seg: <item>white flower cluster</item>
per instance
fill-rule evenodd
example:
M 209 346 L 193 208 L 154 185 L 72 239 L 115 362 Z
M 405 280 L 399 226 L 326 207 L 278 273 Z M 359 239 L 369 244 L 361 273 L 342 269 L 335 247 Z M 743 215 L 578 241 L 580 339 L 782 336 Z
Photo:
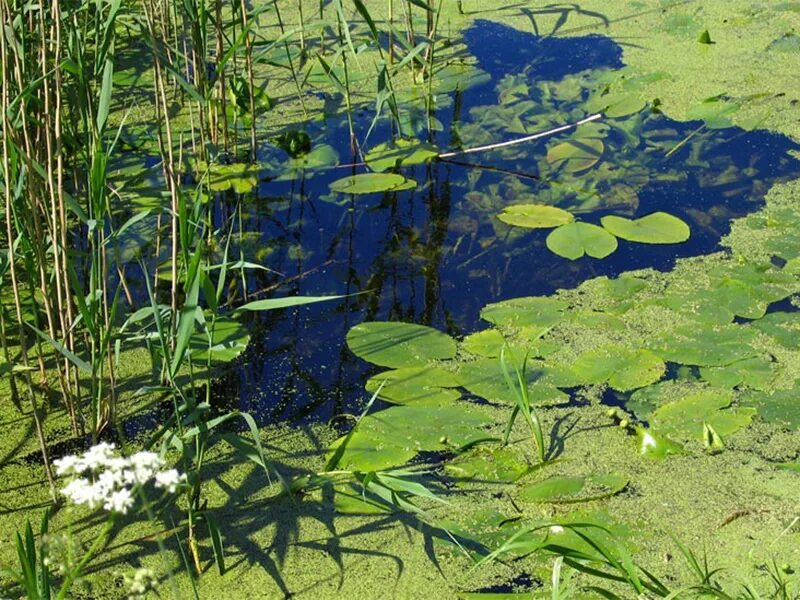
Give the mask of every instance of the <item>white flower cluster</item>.
M 119 456 L 113 444 L 101 443 L 92 447 L 81 456 L 69 455 L 54 461 L 58 475 L 66 475 L 75 477 L 61 490 L 63 494 L 76 504 L 84 504 L 92 508 L 100 506 L 109 511 L 125 514 L 133 505 L 133 488 L 138 485 L 143 485 L 152 480 L 156 488 L 163 488 L 171 493 L 187 478 L 174 469 L 162 470 L 165 463 L 157 454 L 145 451 L 139 452 L 127 457 Z
M 139 568 L 132 577 L 125 576 L 125 582 L 129 590 L 128 595 L 128 600 L 138 600 L 144 597 L 148 592 L 156 589 L 158 585 L 158 579 L 154 572 L 150 569 L 144 568 Z

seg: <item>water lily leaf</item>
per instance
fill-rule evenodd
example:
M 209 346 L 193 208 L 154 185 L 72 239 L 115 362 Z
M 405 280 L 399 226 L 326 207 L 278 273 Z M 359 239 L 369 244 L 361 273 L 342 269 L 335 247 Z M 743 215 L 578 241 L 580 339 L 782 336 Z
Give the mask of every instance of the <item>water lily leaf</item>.
M 554 206 L 530 204 L 506 206 L 496 218 L 509 225 L 528 228 L 550 228 L 559 226 L 570 222 L 574 220 L 574 216 L 569 212 Z
M 484 84 L 491 81 L 491 76 L 486 72 L 472 65 L 451 62 L 434 72 L 434 76 L 433 89 L 438 93 L 448 93 L 457 90 L 465 90 L 471 87 Z
M 462 343 L 462 347 L 467 351 L 476 355 L 487 358 L 492 358 L 499 357 L 502 348 L 506 341 L 503 335 L 496 329 L 490 329 L 478 332 L 466 336 Z
M 622 475 L 614 474 L 583 477 L 553 477 L 525 486 L 519 493 L 520 500 L 527 502 L 571 503 L 590 501 L 605 498 L 619 493 L 628 485 L 629 479 Z
M 794 471 L 800 473 L 800 462 L 791 462 L 789 463 L 777 463 L 776 466 L 783 469 Z
M 407 367 L 378 374 L 369 379 L 365 386 L 366 390 L 372 394 L 380 390 L 378 397 L 386 401 L 396 404 L 405 404 L 417 402 L 431 402 L 443 404 L 457 400 L 462 394 L 456 390 L 447 388 L 454 388 L 461 385 L 454 374 L 439 367 Z
M 416 187 L 416 182 L 401 175 L 392 173 L 363 173 L 338 179 L 330 184 L 330 189 L 335 192 L 346 194 L 364 194 L 384 192 L 392 192 L 412 189 Z
M 484 445 L 480 445 L 469 451 L 459 456 L 445 465 L 445 471 L 452 477 L 462 480 L 477 480 L 483 482 L 511 482 L 515 481 L 527 473 L 530 468 L 528 464 L 518 458 L 512 447 L 499 447 L 489 448 Z
M 642 387 L 658 381 L 663 375 L 666 369 L 664 362 L 654 353 L 645 349 L 632 350 L 616 344 L 611 344 L 595 350 L 588 351 L 577 358 L 572 367 L 577 379 L 586 384 L 598 384 L 607 382 L 614 389 L 621 391 L 627 391 Z
M 252 189 L 258 185 L 258 175 L 260 166 L 241 163 L 226 165 L 214 164 L 209 167 L 209 188 L 214 191 L 225 191 L 230 189 L 239 194 L 244 194 L 249 193 Z M 198 168 L 203 167 L 199 163 Z
M 371 363 L 392 368 L 426 366 L 429 361 L 448 359 L 455 356 L 457 349 L 456 342 L 449 336 L 432 328 L 411 323 L 374 321 L 359 324 L 350 329 L 346 337 L 347 345 L 354 354 Z
M 751 326 L 768 335 L 784 347 L 795 350 L 800 349 L 800 313 L 778 312 L 774 312 L 766 315 L 761 318 L 750 323 Z
M 749 345 L 755 340 L 756 333 L 751 329 L 736 325 L 710 326 L 700 327 L 696 324 L 678 327 L 662 333 L 660 338 L 653 339 L 649 347 L 665 360 L 682 364 L 702 366 L 724 366 L 746 358 L 755 356 L 759 353 Z
M 391 512 L 391 507 L 363 493 L 361 486 L 354 484 L 349 485 L 344 485 L 335 487 L 334 506 L 335 510 L 341 514 L 373 515 Z
M 751 319 L 758 319 L 764 316 L 770 304 L 788 297 L 798 289 L 796 278 L 792 275 L 768 266 L 762 266 L 748 263 L 731 267 L 721 267 L 710 272 L 711 288 L 707 294 L 718 306 L 723 306 L 735 315 Z
M 330 145 L 326 144 L 322 144 L 314 147 L 311 151 L 294 158 L 290 158 L 285 165 L 281 173 L 280 179 L 290 178 L 295 176 L 294 170 L 311 169 L 334 165 L 338 164 L 339 160 L 338 152 Z
M 617 239 L 607 231 L 599 226 L 582 222 L 573 222 L 561 226 L 550 233 L 546 239 L 547 247 L 553 252 L 558 255 L 571 260 L 576 260 L 586 255 L 595 258 L 604 258 L 614 252 L 617 248 Z
M 723 451 L 725 448 L 724 442 L 722 438 L 711 425 L 705 422 L 703 424 L 703 443 L 706 450 L 713 454 Z
M 642 427 L 637 427 L 636 430 L 638 446 L 640 454 L 651 458 L 662 459 L 669 455 L 679 454 L 683 452 L 683 447 L 678 443 L 650 429 Z
M 212 362 L 228 362 L 239 356 L 246 348 L 250 339 L 249 331 L 244 325 L 234 319 L 226 317 L 220 317 L 216 319 L 210 342 L 206 332 L 198 332 L 192 335 L 189 343 L 192 359 L 197 362 L 204 362 L 210 357 Z M 211 324 L 209 320 L 205 325 L 210 328 Z
M 377 172 L 381 172 L 401 166 L 409 166 L 423 163 L 438 155 L 440 151 L 435 145 L 415 139 L 399 139 L 392 143 L 382 143 L 371 149 L 365 156 L 365 160 L 370 169 Z
M 733 388 L 742 384 L 757 390 L 766 390 L 775 378 L 778 371 L 776 363 L 768 356 L 756 356 L 732 363 L 728 365 L 719 367 L 704 367 L 700 369 L 700 373 L 704 380 L 716 387 L 727 388 Z
M 741 109 L 741 104 L 731 101 L 723 95 L 712 97 L 704 100 L 687 111 L 687 118 L 694 120 L 703 120 L 709 129 L 720 129 L 730 127 L 733 125 L 730 117 Z
M 721 436 L 725 437 L 748 425 L 756 412 L 751 408 L 729 408 L 733 396 L 729 390 L 710 390 L 687 396 L 679 400 L 661 406 L 653 412 L 651 421 L 656 429 L 661 433 L 678 438 L 687 438 L 702 439 L 704 422 L 708 424 Z
M 480 359 L 480 360 L 462 363 L 459 368 L 458 377 L 462 387 L 466 388 L 470 392 L 491 402 L 505 404 L 514 404 L 514 392 L 509 388 L 503 372 L 501 362 L 497 359 Z M 529 359 L 526 373 L 529 395 L 532 404 L 537 406 L 546 405 L 562 404 L 569 401 L 569 396 L 543 380 L 548 375 L 542 362 Z
M 567 173 L 576 173 L 588 170 L 600 160 L 604 151 L 604 144 L 600 139 L 590 138 L 573 139 L 562 142 L 550 147 L 547 153 L 546 159 L 555 170 L 562 169 Z
M 486 305 L 480 312 L 481 318 L 500 327 L 506 328 L 517 327 L 537 327 L 542 328 L 551 327 L 565 318 L 564 311 L 568 306 L 566 302 L 552 298 L 531 296 L 512 299 Z
M 633 242 L 653 244 L 670 244 L 683 242 L 690 238 L 690 230 L 687 224 L 679 218 L 664 212 L 655 212 L 637 219 L 633 219 L 612 215 L 606 216 L 601 219 L 602 226 L 617 237 Z
M 769 50 L 785 53 L 800 53 L 800 36 L 792 33 L 788 33 L 771 42 L 767 48 Z
M 763 392 L 754 392 L 746 395 L 739 400 L 740 405 L 754 408 L 762 419 L 767 422 L 779 424 L 791 429 L 800 429 L 800 390 L 795 383 L 795 388 L 787 390 L 778 390 L 771 393 Z
M 418 452 L 451 450 L 486 437 L 485 427 L 492 422 L 492 417 L 484 408 L 468 404 L 439 404 L 423 403 L 392 407 L 364 417 L 359 423 L 355 432 L 351 435 L 339 462 L 340 468 L 368 472 L 403 465 L 415 456 Z M 331 455 L 348 436 L 342 436 L 328 449 Z

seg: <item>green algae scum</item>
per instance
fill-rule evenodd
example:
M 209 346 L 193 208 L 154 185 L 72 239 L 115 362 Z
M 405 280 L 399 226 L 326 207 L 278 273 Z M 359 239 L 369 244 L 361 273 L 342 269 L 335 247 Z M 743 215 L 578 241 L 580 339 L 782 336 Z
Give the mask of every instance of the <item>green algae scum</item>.
M 0 314 L 0 598 L 186 598 L 531 599 L 800 599 L 800 2 L 660 0 L 561 3 L 460 0 L 51 0 L 0 0 L 2 230 Z

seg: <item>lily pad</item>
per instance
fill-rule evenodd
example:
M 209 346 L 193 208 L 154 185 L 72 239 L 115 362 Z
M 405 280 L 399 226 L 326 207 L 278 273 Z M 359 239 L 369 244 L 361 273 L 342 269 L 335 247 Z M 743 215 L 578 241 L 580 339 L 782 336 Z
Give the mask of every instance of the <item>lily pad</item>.
M 569 306 L 566 302 L 552 298 L 531 296 L 511 299 L 486 305 L 480 312 L 481 318 L 493 324 L 503 328 L 520 327 L 537 327 L 542 328 L 551 327 L 565 318 L 564 310 Z
M 739 403 L 743 406 L 754 408 L 762 419 L 767 422 L 779 424 L 791 429 L 800 429 L 800 389 L 795 383 L 795 388 L 787 390 L 778 390 L 771 393 L 763 392 L 754 392 L 741 398 Z
M 405 404 L 419 402 L 431 402 L 443 404 L 457 400 L 462 394 L 452 388 L 458 387 L 460 383 L 454 374 L 438 367 L 407 367 L 378 374 L 369 379 L 365 386 L 366 390 L 372 394 L 380 389 L 379 398 L 395 404 Z
M 768 356 L 756 356 L 732 363 L 729 365 L 717 367 L 704 367 L 700 369 L 701 376 L 714 387 L 733 388 L 742 384 L 757 390 L 767 390 L 778 373 L 778 365 Z
M 769 50 L 785 53 L 800 53 L 800 36 L 792 33 L 788 33 L 771 42 L 767 48 Z
M 495 447 L 489 448 L 484 445 L 480 445 L 469 451 L 459 456 L 445 465 L 445 471 L 452 477 L 462 480 L 475 480 L 483 482 L 514 482 L 529 471 L 530 466 L 518 458 L 511 447 Z
M 759 354 L 749 344 L 755 340 L 756 333 L 751 329 L 736 325 L 712 326 L 699 326 L 694 323 L 663 332 L 650 343 L 650 348 L 665 360 L 682 364 L 702 366 L 724 366 Z
M 546 239 L 547 247 L 553 252 L 558 255 L 571 260 L 576 260 L 586 255 L 595 258 L 604 258 L 614 252 L 617 248 L 617 239 L 607 231 L 599 226 L 582 222 L 573 222 L 561 226 L 550 233 Z
M 748 425 L 756 411 L 751 408 L 730 408 L 732 397 L 731 391 L 714 389 L 687 396 L 659 407 L 653 414 L 651 420 L 654 427 L 661 433 L 678 438 L 702 439 L 704 422 L 710 425 L 720 436 L 725 437 Z
M 371 363 L 392 368 L 425 366 L 432 360 L 442 360 L 454 357 L 457 350 L 456 342 L 445 334 L 427 326 L 409 323 L 373 321 L 359 324 L 351 328 L 346 338 L 348 346 L 354 354 Z
M 447 404 L 441 405 L 425 403 L 392 407 L 364 417 L 348 440 L 346 435 L 338 439 L 329 450 L 332 455 L 346 439 L 347 444 L 338 462 L 338 468 L 367 472 L 403 465 L 421 451 L 443 451 L 462 446 L 486 437 L 485 427 L 492 422 L 491 415 L 483 408 L 467 404 Z
M 664 362 L 654 353 L 645 349 L 632 350 L 616 344 L 611 344 L 595 350 L 589 351 L 579 356 L 571 367 L 577 378 L 586 384 L 598 384 L 607 382 L 614 389 L 621 391 L 627 391 L 642 387 L 658 381 L 663 375 L 666 369 Z
M 439 154 L 439 149 L 432 144 L 414 139 L 400 139 L 392 143 L 382 143 L 371 149 L 365 156 L 365 160 L 370 169 L 377 172 L 381 172 L 401 166 L 409 166 L 424 163 Z
M 653 244 L 667 244 L 680 243 L 690 239 L 690 230 L 687 224 L 679 218 L 664 212 L 655 212 L 637 219 L 633 219 L 612 215 L 606 216 L 601 219 L 602 226 L 617 237 L 633 242 Z
M 525 486 L 519 493 L 520 500 L 527 502 L 572 503 L 596 500 L 612 496 L 620 492 L 628 485 L 629 479 L 622 475 L 614 474 L 581 477 L 553 477 Z
M 494 358 L 499 357 L 502 348 L 506 341 L 503 335 L 496 329 L 490 329 L 478 332 L 466 336 L 462 343 L 462 347 L 467 351 L 476 355 L 487 358 Z
M 752 322 L 750 325 L 769 336 L 783 346 L 787 348 L 795 350 L 800 349 L 800 313 L 779 312 L 775 312 L 766 315 L 759 319 Z
M 509 388 L 503 372 L 501 362 L 497 359 L 481 359 L 476 361 L 466 362 L 460 365 L 458 375 L 461 385 L 473 394 L 491 402 L 503 404 L 514 404 L 514 392 Z M 548 405 L 561 404 L 569 400 L 569 396 L 544 380 L 547 374 L 542 362 L 529 360 L 526 372 L 530 400 L 533 405 Z
M 332 191 L 345 194 L 365 194 L 385 192 L 392 192 L 412 189 L 416 187 L 416 182 L 401 175 L 392 173 L 364 173 L 341 178 L 331 183 L 330 187 Z
M 210 341 L 207 332 L 196 332 L 190 339 L 189 346 L 193 360 L 200 363 L 204 362 L 210 357 L 212 362 L 229 362 L 239 356 L 246 348 L 250 339 L 249 331 L 244 325 L 234 319 L 226 317 L 220 317 L 216 319 Z M 207 321 L 206 326 L 211 328 L 211 322 Z
M 569 212 L 554 206 L 530 204 L 521 204 L 505 207 L 502 212 L 496 217 L 501 221 L 513 226 L 528 228 L 553 228 L 570 222 L 574 220 L 574 216 Z
M 562 169 L 567 173 L 577 173 L 591 169 L 601 158 L 604 151 L 604 144 L 600 139 L 590 138 L 573 139 L 562 142 L 550 147 L 547 153 L 547 160 L 555 170 Z
M 215 164 L 211 165 L 208 170 L 209 188 L 214 191 L 225 191 L 230 189 L 239 194 L 244 194 L 249 193 L 252 189 L 258 185 L 258 175 L 260 166 L 241 163 L 226 165 Z M 204 165 L 198 163 L 198 169 L 202 169 Z M 204 175 L 201 171 L 200 176 Z

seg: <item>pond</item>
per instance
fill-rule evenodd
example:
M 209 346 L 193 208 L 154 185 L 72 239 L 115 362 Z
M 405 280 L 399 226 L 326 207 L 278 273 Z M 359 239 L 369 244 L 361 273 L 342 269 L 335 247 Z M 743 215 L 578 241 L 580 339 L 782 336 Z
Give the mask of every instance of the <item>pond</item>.
M 248 241 L 244 256 L 261 258 L 277 275 L 252 283 L 253 289 L 273 288 L 276 295 L 349 294 L 344 300 L 252 320 L 249 349 L 217 388 L 227 404 L 252 412 L 264 425 L 279 420 L 327 419 L 356 409 L 366 400 L 362 385 L 370 371 L 341 344 L 351 326 L 366 320 L 404 321 L 429 325 L 458 337 L 481 329 L 480 311 L 486 304 L 514 297 L 548 295 L 560 288 L 571 288 L 588 278 L 645 268 L 667 270 L 677 258 L 714 252 L 732 220 L 762 206 L 765 190 L 797 173 L 800 162 L 788 152 L 800 147 L 786 137 L 758 130 L 746 131 L 730 125 L 731 103 L 708 102 L 696 110 L 705 119 L 677 123 L 658 112 L 656 102 L 632 101 L 643 81 L 666 77 L 662 72 L 633 77 L 621 61 L 622 47 L 599 35 L 568 38 L 540 37 L 488 21 L 479 21 L 465 32 L 465 53 L 476 56 L 480 70 L 466 69 L 442 85 L 456 90 L 437 94 L 429 131 L 424 107 L 408 108 L 416 134 L 443 149 L 466 148 L 510 140 L 578 121 L 603 102 L 597 98 L 609 87 L 618 90 L 619 114 L 537 141 L 401 169 L 402 174 L 418 182 L 415 190 L 357 195 L 331 193 L 330 183 L 346 175 L 365 172 L 365 167 L 319 169 L 262 180 L 249 194 L 222 194 L 216 218 L 220 225 L 242 203 L 241 225 Z M 552 254 L 544 244 L 548 231 L 510 227 L 496 218 L 505 207 L 525 203 L 553 205 L 570 210 L 588 223 L 598 223 L 606 215 L 637 217 L 662 210 L 683 219 L 692 229 L 688 242 L 648 246 L 622 240 L 609 257 L 571 260 Z M 351 159 L 346 119 L 331 117 L 307 125 L 313 148 L 331 147 L 342 163 Z M 585 164 L 555 168 L 548 151 L 573 139 L 596 140 L 601 150 Z M 385 123 L 370 135 L 376 145 L 391 133 Z M 369 129 L 372 115 L 364 114 L 357 122 L 360 137 Z M 261 150 L 266 164 L 281 151 L 267 147 Z
M 3 246 L 0 250 L 0 398 L 0 540 L 0 598 L 416 598 L 476 600 L 535 598 L 799 598 L 800 588 L 800 142 L 796 77 L 800 3 L 650 1 L 543 4 L 468 0 L 310 0 L 232 3 L 80 0 L 72 3 L 0 3 Z

